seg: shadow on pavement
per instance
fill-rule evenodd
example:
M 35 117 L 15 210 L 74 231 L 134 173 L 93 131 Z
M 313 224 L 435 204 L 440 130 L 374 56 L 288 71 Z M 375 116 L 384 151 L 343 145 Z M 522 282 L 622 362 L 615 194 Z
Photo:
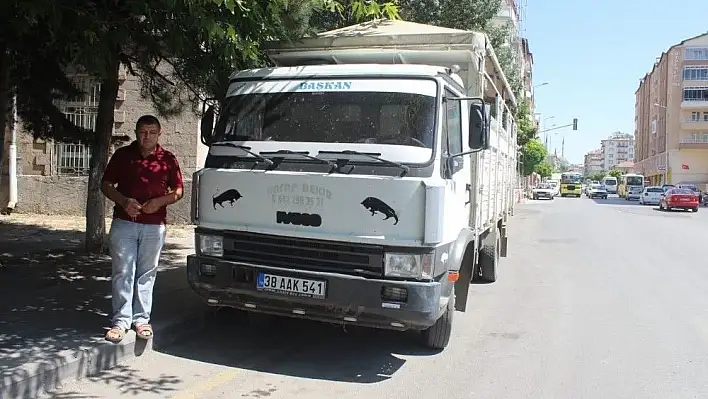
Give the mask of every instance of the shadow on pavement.
M 632 206 L 641 206 L 637 200 L 633 200 L 627 201 L 626 199 L 615 196 L 612 196 L 606 199 L 599 199 L 595 198 L 591 200 L 597 204 L 608 205 L 612 205 L 619 206 L 617 205 Z M 587 199 L 587 196 L 582 198 Z
M 0 302 L 0 397 L 5 391 L 10 397 L 32 397 L 38 392 L 52 389 L 63 379 L 80 377 L 82 372 L 97 370 L 116 363 L 126 348 L 119 345 L 111 345 L 103 341 L 103 327 L 107 327 L 110 302 L 111 266 L 107 255 L 89 255 L 80 252 L 84 232 L 72 230 L 55 230 L 45 227 L 0 220 L 0 291 L 2 295 Z M 155 314 L 166 300 L 157 297 L 162 283 L 178 279 L 186 280 L 183 264 L 185 258 L 179 253 L 180 245 L 168 244 L 165 248 L 161 269 L 156 283 Z M 140 386 L 133 389 L 141 391 L 159 389 L 165 382 L 134 378 Z M 30 393 L 18 387 L 33 378 Z M 94 355 L 97 347 L 101 347 L 98 358 Z
M 147 378 L 135 370 L 125 365 L 119 365 L 112 368 L 111 373 L 102 373 L 95 377 L 88 378 L 91 381 L 97 381 L 102 384 L 109 385 L 114 388 L 120 393 L 115 396 L 126 396 L 139 397 L 146 394 L 158 394 L 170 396 L 169 394 L 178 391 L 177 385 L 182 381 L 177 376 L 165 375 L 153 379 Z M 61 392 L 50 395 L 54 399 L 97 399 L 101 396 L 90 395 L 74 392 Z
M 171 347 L 157 350 L 166 354 L 198 361 L 255 371 L 301 378 L 368 384 L 384 381 L 392 377 L 407 361 L 401 356 L 421 356 L 436 355 L 439 351 L 427 350 L 421 346 L 419 334 L 412 332 L 400 332 L 340 326 L 298 319 L 245 313 L 223 307 L 210 317 L 203 333 Z

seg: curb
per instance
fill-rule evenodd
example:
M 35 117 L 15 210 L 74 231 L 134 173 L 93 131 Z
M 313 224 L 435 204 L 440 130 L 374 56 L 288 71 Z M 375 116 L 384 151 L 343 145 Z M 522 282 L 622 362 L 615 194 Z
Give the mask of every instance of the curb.
M 16 369 L 13 376 L 0 375 L 0 399 L 24 399 L 41 398 L 54 392 L 61 387 L 63 383 L 89 377 L 157 349 L 163 348 L 199 331 L 204 325 L 206 304 L 196 303 L 192 306 L 182 308 L 175 318 L 168 320 L 153 323 L 155 337 L 148 341 L 138 339 L 133 331 L 129 331 L 121 343 L 114 344 L 98 339 L 87 344 L 88 348 L 74 351 L 68 354 L 60 355 L 45 361 L 37 367 L 30 370 L 21 366 Z

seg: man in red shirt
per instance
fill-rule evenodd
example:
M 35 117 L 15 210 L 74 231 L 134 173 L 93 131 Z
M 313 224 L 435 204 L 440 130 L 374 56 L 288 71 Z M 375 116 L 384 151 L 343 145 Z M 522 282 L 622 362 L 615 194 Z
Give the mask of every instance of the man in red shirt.
M 115 343 L 120 342 L 131 327 L 135 328 L 137 336 L 144 339 L 150 339 L 153 333 L 150 323 L 153 288 L 166 231 L 166 208 L 183 197 L 183 180 L 179 164 L 175 156 L 157 143 L 162 130 L 159 120 L 152 115 L 143 115 L 136 122 L 136 141 L 115 151 L 108 164 L 103 176 L 102 191 L 106 197 L 115 203 L 113 218 L 110 230 L 110 252 L 112 259 L 112 326 L 106 334 L 104 339 Z

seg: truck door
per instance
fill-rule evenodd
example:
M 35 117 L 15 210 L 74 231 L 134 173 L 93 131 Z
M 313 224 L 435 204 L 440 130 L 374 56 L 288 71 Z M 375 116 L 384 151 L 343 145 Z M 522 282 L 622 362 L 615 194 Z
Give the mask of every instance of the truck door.
M 463 133 L 467 128 L 468 123 L 461 123 L 467 116 L 468 111 L 462 107 L 462 101 L 456 100 L 444 100 L 443 108 L 441 136 L 442 160 L 442 174 L 446 184 L 445 203 L 445 235 L 454 240 L 464 229 L 468 228 L 470 212 L 472 205 L 469 201 L 471 186 L 470 175 L 471 161 L 469 156 L 457 157 L 453 159 L 448 158 L 448 154 L 457 154 L 463 152 Z M 460 311 L 465 311 L 471 276 L 463 274 L 466 269 L 462 269 L 460 278 L 455 285 L 454 292 L 456 297 L 455 308 Z M 444 95 L 446 97 L 461 97 L 462 95 L 446 89 Z
M 466 130 L 466 124 L 462 124 L 463 114 L 462 100 L 445 100 L 443 108 L 444 112 L 441 139 L 443 159 L 442 170 L 446 185 L 446 230 L 450 229 L 451 236 L 456 237 L 468 224 L 471 205 L 469 201 L 470 179 L 470 156 L 457 157 L 448 161 L 447 155 L 463 152 L 463 130 Z M 464 96 L 446 88 L 444 97 L 459 97 Z M 465 109 L 464 115 L 468 114 Z

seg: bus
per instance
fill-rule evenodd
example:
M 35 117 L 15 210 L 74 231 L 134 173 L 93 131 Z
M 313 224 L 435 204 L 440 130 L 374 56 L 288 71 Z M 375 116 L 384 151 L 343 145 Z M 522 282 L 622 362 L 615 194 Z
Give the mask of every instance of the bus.
M 560 194 L 562 198 L 563 197 L 570 196 L 581 197 L 582 193 L 582 181 L 583 177 L 582 173 L 576 172 L 567 172 L 561 174 Z
M 605 176 L 602 180 L 601 184 L 603 185 L 608 193 L 609 194 L 617 194 L 617 190 L 618 180 L 616 177 L 612 176 Z
M 618 189 L 618 194 L 620 198 L 624 198 L 628 201 L 632 199 L 639 199 L 644 189 L 644 176 L 637 174 L 626 174 L 621 176 L 621 178 Z

